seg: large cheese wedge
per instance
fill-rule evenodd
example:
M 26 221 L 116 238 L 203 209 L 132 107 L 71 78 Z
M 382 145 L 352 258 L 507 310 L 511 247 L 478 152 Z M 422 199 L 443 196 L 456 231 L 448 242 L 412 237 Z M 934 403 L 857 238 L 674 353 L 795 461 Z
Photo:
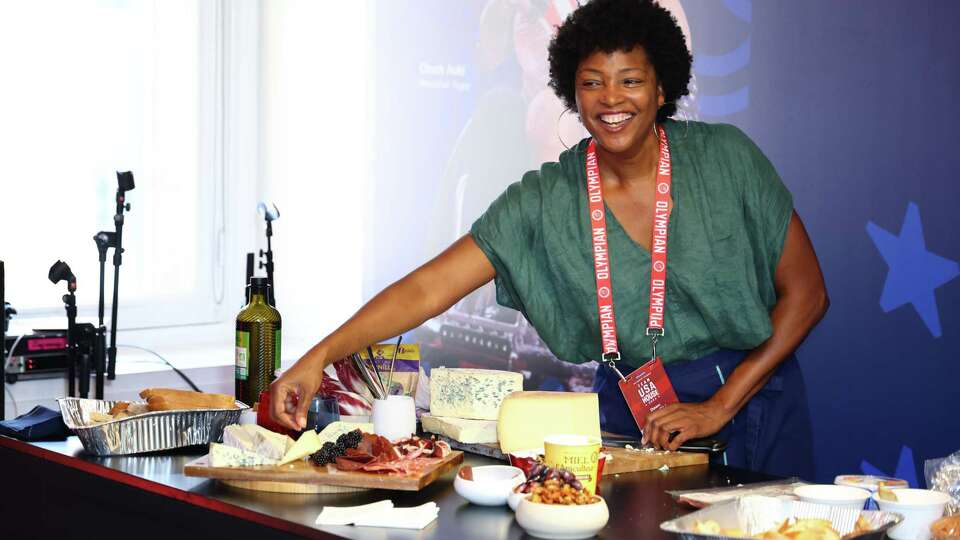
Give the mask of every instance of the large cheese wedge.
M 498 423 L 498 437 L 501 449 L 505 453 L 516 451 L 543 448 L 544 438 L 549 435 L 564 434 L 586 435 L 600 437 L 600 428 L 598 395 L 594 393 L 529 391 L 512 393 L 502 401 Z
M 286 453 L 295 444 L 292 438 L 284 434 L 277 433 L 255 424 L 248 424 L 243 427 L 253 434 L 256 442 L 255 451 L 265 457 L 277 460 L 280 460 Z
M 233 424 L 225 427 L 223 434 L 223 444 L 227 446 L 240 449 L 249 452 L 253 452 L 256 445 L 256 441 L 253 433 L 245 429 L 243 425 Z
M 372 423 L 358 423 L 350 422 L 336 421 L 329 424 L 318 434 L 321 444 L 328 442 L 336 442 L 340 435 L 359 429 L 363 432 L 373 434 L 374 432 L 374 427 Z
M 497 422 L 490 420 L 477 420 L 434 416 L 430 414 L 425 414 L 420 417 L 424 432 L 437 433 L 463 443 L 474 444 L 497 443 Z
M 277 461 L 265 458 L 257 453 L 217 443 L 211 443 L 208 458 L 210 467 L 241 467 L 265 465 L 275 465 Z
M 278 464 L 283 465 L 294 461 L 303 459 L 320 450 L 322 445 L 318 433 L 312 429 L 308 429 L 302 434 L 293 446 L 283 457 Z
M 430 413 L 434 416 L 484 420 L 497 420 L 501 401 L 510 393 L 522 390 L 523 376 L 519 373 L 493 370 L 450 368 L 434 368 L 430 374 Z
M 255 452 L 266 458 L 279 461 L 293 445 L 294 441 L 289 436 L 274 432 L 255 424 L 238 425 L 227 426 L 224 430 L 223 441 L 225 445 L 251 452 Z

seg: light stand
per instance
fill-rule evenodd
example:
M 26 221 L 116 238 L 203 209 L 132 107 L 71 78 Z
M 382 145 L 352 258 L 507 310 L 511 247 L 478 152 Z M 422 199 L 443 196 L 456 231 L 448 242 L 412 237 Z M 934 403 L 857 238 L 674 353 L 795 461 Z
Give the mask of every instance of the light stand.
M 275 294 L 273 253 L 271 244 L 272 232 L 272 221 L 278 219 L 280 214 L 275 204 L 270 204 L 274 207 L 271 211 L 265 203 L 261 202 L 258 206 L 258 212 L 263 212 L 266 225 L 267 251 L 261 250 L 259 252 L 260 257 L 264 257 L 266 262 L 261 261 L 258 268 L 266 268 L 267 276 L 269 287 L 267 300 L 269 305 L 276 307 Z
M 114 267 L 113 296 L 111 311 L 110 346 L 107 350 L 108 354 L 107 379 L 115 380 L 116 354 L 116 339 L 119 272 L 122 261 L 122 232 L 124 220 L 123 210 L 129 211 L 131 207 L 129 203 L 125 203 L 125 192 L 135 188 L 132 172 L 126 172 L 117 172 L 118 186 L 116 197 L 116 213 L 114 217 L 115 229 L 115 240 L 113 260 Z
M 62 296 L 68 320 L 68 327 L 67 331 L 68 345 L 67 351 L 68 357 L 68 396 L 75 397 L 75 388 L 77 353 L 76 318 L 77 311 L 75 294 L 76 286 L 76 279 L 68 265 L 59 260 L 51 266 L 48 275 L 48 279 L 55 284 L 61 281 L 67 281 L 68 294 Z M 85 384 L 81 379 L 81 391 L 83 394 L 83 388 L 89 389 L 89 371 L 87 371 Z

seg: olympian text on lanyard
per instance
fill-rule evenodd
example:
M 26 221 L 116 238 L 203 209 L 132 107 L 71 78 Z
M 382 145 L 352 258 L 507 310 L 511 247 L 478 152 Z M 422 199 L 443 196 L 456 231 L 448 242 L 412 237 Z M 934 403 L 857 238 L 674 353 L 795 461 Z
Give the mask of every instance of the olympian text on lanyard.
M 623 377 L 616 368 L 615 362 L 620 359 L 612 290 L 612 284 L 602 184 L 598 165 L 595 140 L 591 140 L 587 148 L 586 161 L 587 188 L 594 259 L 598 310 L 600 322 L 603 359 Z M 661 126 L 655 127 L 659 142 L 659 154 L 656 178 L 651 251 L 650 301 L 648 322 L 646 333 L 651 337 L 654 359 L 656 359 L 656 341 L 664 332 L 665 287 L 667 263 L 667 244 L 669 217 L 669 207 L 672 177 L 669 145 L 665 129 Z

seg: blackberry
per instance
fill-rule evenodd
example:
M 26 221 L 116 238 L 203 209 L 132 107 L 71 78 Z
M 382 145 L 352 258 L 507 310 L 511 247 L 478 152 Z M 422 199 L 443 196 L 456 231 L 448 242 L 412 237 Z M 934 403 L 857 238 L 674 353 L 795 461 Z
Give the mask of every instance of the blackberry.
M 337 444 L 343 447 L 344 449 L 349 448 L 356 448 L 362 440 L 362 432 L 358 429 L 342 434 L 337 438 Z
M 321 449 L 310 456 L 310 460 L 317 465 L 320 466 L 335 462 L 336 458 L 343 454 L 342 453 L 338 453 L 334 444 L 330 442 L 328 442 L 323 445 Z

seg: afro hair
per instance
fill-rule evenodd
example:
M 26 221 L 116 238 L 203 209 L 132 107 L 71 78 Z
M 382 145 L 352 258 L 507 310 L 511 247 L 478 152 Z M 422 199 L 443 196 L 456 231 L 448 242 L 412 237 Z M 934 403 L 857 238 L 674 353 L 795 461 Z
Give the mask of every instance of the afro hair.
M 665 103 L 657 111 L 657 121 L 662 122 L 675 113 L 677 101 L 688 93 L 687 87 L 691 76 L 692 57 L 687 47 L 683 32 L 670 12 L 651 0 L 592 0 L 574 11 L 559 28 L 549 47 L 550 86 L 569 109 L 576 111 L 575 76 L 581 62 L 596 51 L 608 53 L 631 50 L 638 46 L 643 48 L 655 70 L 658 81 L 663 90 Z

